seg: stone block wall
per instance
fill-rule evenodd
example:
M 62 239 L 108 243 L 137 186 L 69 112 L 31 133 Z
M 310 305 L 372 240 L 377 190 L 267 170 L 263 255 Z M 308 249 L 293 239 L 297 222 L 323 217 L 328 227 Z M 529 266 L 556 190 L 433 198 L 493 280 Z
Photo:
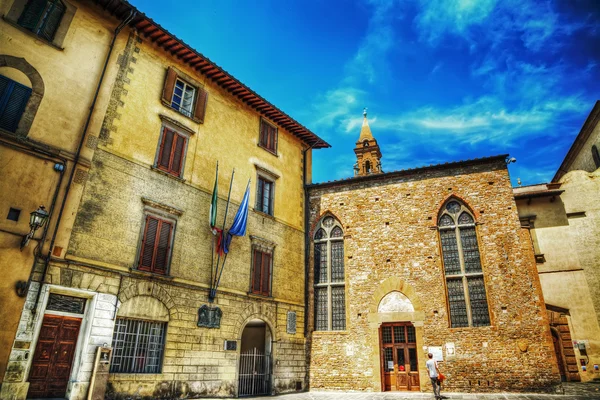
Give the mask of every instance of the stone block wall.
M 430 385 L 425 367 L 428 347 L 455 343 L 456 355 L 445 359 L 440 368 L 449 378 L 445 386 L 448 390 L 466 392 L 547 391 L 560 382 L 541 291 L 531 246 L 521 230 L 509 178 L 503 157 L 487 159 L 315 185 L 310 188 L 310 220 L 313 228 L 324 215 L 333 215 L 344 226 L 344 250 L 346 301 L 346 330 L 341 332 L 314 332 L 313 289 L 314 254 L 311 248 L 309 281 L 310 389 L 332 389 L 381 391 L 379 328 L 383 322 L 411 321 L 415 327 L 421 391 L 430 391 Z M 489 327 L 450 328 L 444 275 L 437 226 L 439 209 L 450 196 L 460 200 L 470 208 L 477 222 L 477 233 L 491 322 Z M 384 295 L 395 290 L 406 294 L 416 310 L 411 313 L 378 313 L 378 305 Z

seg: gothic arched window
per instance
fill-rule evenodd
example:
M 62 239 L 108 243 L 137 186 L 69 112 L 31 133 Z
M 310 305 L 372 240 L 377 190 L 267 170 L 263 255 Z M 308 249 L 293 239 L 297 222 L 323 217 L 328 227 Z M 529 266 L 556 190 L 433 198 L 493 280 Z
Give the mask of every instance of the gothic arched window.
M 447 202 L 441 211 L 438 220 L 438 224 L 446 283 L 451 327 L 482 326 L 488 326 L 490 322 L 485 286 L 478 244 L 474 217 L 463 204 L 453 199 Z
M 330 215 L 321 220 L 317 227 L 314 237 L 314 284 L 315 330 L 345 330 L 346 324 L 345 301 L 344 245 L 342 225 Z
M 594 163 L 596 168 L 600 168 L 600 154 L 598 149 L 596 145 L 593 145 L 592 148 L 592 155 Z

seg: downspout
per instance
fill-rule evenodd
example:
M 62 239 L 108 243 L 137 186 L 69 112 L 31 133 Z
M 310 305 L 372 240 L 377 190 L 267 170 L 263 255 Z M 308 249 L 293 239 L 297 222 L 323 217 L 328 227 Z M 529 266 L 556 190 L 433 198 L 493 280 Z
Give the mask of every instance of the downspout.
M 303 151 L 303 178 L 304 200 L 304 226 L 305 234 L 304 259 L 305 269 L 304 267 L 305 280 L 304 301 L 305 305 L 304 318 L 304 337 L 306 338 L 308 334 L 307 323 L 308 325 L 309 295 L 308 281 L 309 279 L 309 262 L 310 250 L 309 246 L 310 244 L 309 231 L 310 227 L 309 220 L 310 213 L 309 212 L 309 198 L 306 179 L 307 173 L 307 165 L 306 156 L 307 152 L 313 148 L 318 142 L 315 142 Z
M 59 230 L 60 224 L 72 183 L 77 166 L 80 159 L 81 152 L 99 94 L 107 68 L 117 37 L 121 30 L 136 16 L 137 13 L 133 8 L 127 17 L 119 24 L 115 30 L 95 93 L 89 111 L 77 149 L 73 162 L 73 166 L 69 176 L 54 230 L 47 255 L 45 261 L 42 276 L 40 281 L 41 285 L 46 279 L 47 272 L 52 250 Z M 37 310 L 37 306 L 41 293 L 41 286 L 37 293 L 36 299 L 32 313 L 35 314 Z

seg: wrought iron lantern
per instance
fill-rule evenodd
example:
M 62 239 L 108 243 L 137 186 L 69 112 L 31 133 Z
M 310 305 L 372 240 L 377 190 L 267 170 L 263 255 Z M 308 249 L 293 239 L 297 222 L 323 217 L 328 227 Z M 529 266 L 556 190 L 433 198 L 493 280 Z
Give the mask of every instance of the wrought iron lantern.
M 30 222 L 29 224 L 30 228 L 30 232 L 23 237 L 20 248 L 21 250 L 28 244 L 30 240 L 35 234 L 36 230 L 44 226 L 47 222 L 49 217 L 49 213 L 45 209 L 45 208 L 42 204 L 38 209 L 30 213 Z

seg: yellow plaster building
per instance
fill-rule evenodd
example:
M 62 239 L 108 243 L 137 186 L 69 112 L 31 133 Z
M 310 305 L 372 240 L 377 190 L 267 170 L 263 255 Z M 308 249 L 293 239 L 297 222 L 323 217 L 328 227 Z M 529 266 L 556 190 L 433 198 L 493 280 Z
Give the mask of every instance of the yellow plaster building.
M 4 16 L 0 22 L 0 262 L 3 277 L 0 283 L 0 378 L 3 399 L 26 396 L 21 386 L 11 386 L 27 378 L 22 363 L 33 353 L 35 344 L 29 334 L 16 335 L 34 322 L 21 312 L 25 303 L 32 305 L 38 300 L 38 283 L 47 267 L 50 256 L 64 257 L 59 232 L 69 232 L 73 215 L 83 188 L 82 184 L 94 151 L 83 143 L 89 132 L 100 129 L 104 109 L 108 101 L 107 91 L 98 91 L 105 62 L 109 56 L 112 36 L 120 21 L 101 15 L 93 4 L 57 1 L 42 1 L 10 0 L 0 2 L 0 13 Z M 50 220 L 36 230 L 27 244 L 23 239 L 31 231 L 29 215 L 43 205 Z M 110 71 L 104 78 L 110 80 Z
M 0 71 L 1 75 L 33 90 L 16 131 L 3 133 L 2 160 L 20 158 L 18 169 L 12 164 L 2 189 L 30 186 L 14 191 L 14 199 L 2 200 L 3 213 L 12 207 L 24 210 L 17 222 L 2 221 L 2 238 L 10 264 L 12 276 L 1 294 L 13 307 L 4 317 L 11 328 L 3 333 L 2 355 L 8 367 L 3 376 L 1 399 L 19 399 L 41 397 L 87 398 L 99 346 L 108 351 L 110 362 L 107 397 L 156 396 L 246 395 L 301 390 L 306 387 L 304 320 L 305 300 L 305 183 L 311 180 L 311 149 L 328 147 L 327 143 L 126 2 L 101 0 L 84 2 L 14 0 L 3 3 L 3 42 L 11 46 Z M 217 261 L 208 222 L 217 162 L 219 166 L 217 227 L 230 227 L 250 180 L 249 212 L 246 235 L 232 238 L 222 276 L 211 268 Z M 38 230 L 26 253 L 19 251 L 19 242 L 28 229 L 24 214 L 45 203 L 51 216 L 47 231 Z M 49 160 L 32 162 L 28 151 L 20 150 L 24 138 L 56 147 Z M 15 280 L 27 280 L 38 238 L 41 251 L 25 302 L 16 303 Z M 27 22 L 31 15 L 46 15 L 56 25 L 53 37 L 46 27 Z M 28 66 L 33 66 L 44 79 L 45 89 L 41 95 L 37 79 Z M 87 115 L 98 87 L 98 95 L 93 114 Z M 54 187 L 59 187 L 56 206 L 51 208 Z M 215 298 L 209 298 L 209 290 L 219 280 Z M 232 200 L 226 217 L 225 212 L 230 184 Z M 53 170 L 58 163 L 66 166 L 62 175 Z M 30 112 L 36 101 L 40 104 L 37 114 Z M 106 59 L 107 66 L 102 83 L 100 77 Z M 26 123 L 33 124 L 26 134 L 22 128 Z M 72 174 L 72 164 L 81 164 Z M 64 209 L 61 202 L 68 190 Z
M 558 366 L 563 380 L 574 381 L 588 381 L 600 377 L 600 371 L 596 368 L 600 363 L 600 238 L 600 207 L 597 202 L 600 191 L 600 101 L 596 103 L 551 183 L 513 188 L 522 225 L 529 228 L 537 262 L 537 266 L 554 342 Z

